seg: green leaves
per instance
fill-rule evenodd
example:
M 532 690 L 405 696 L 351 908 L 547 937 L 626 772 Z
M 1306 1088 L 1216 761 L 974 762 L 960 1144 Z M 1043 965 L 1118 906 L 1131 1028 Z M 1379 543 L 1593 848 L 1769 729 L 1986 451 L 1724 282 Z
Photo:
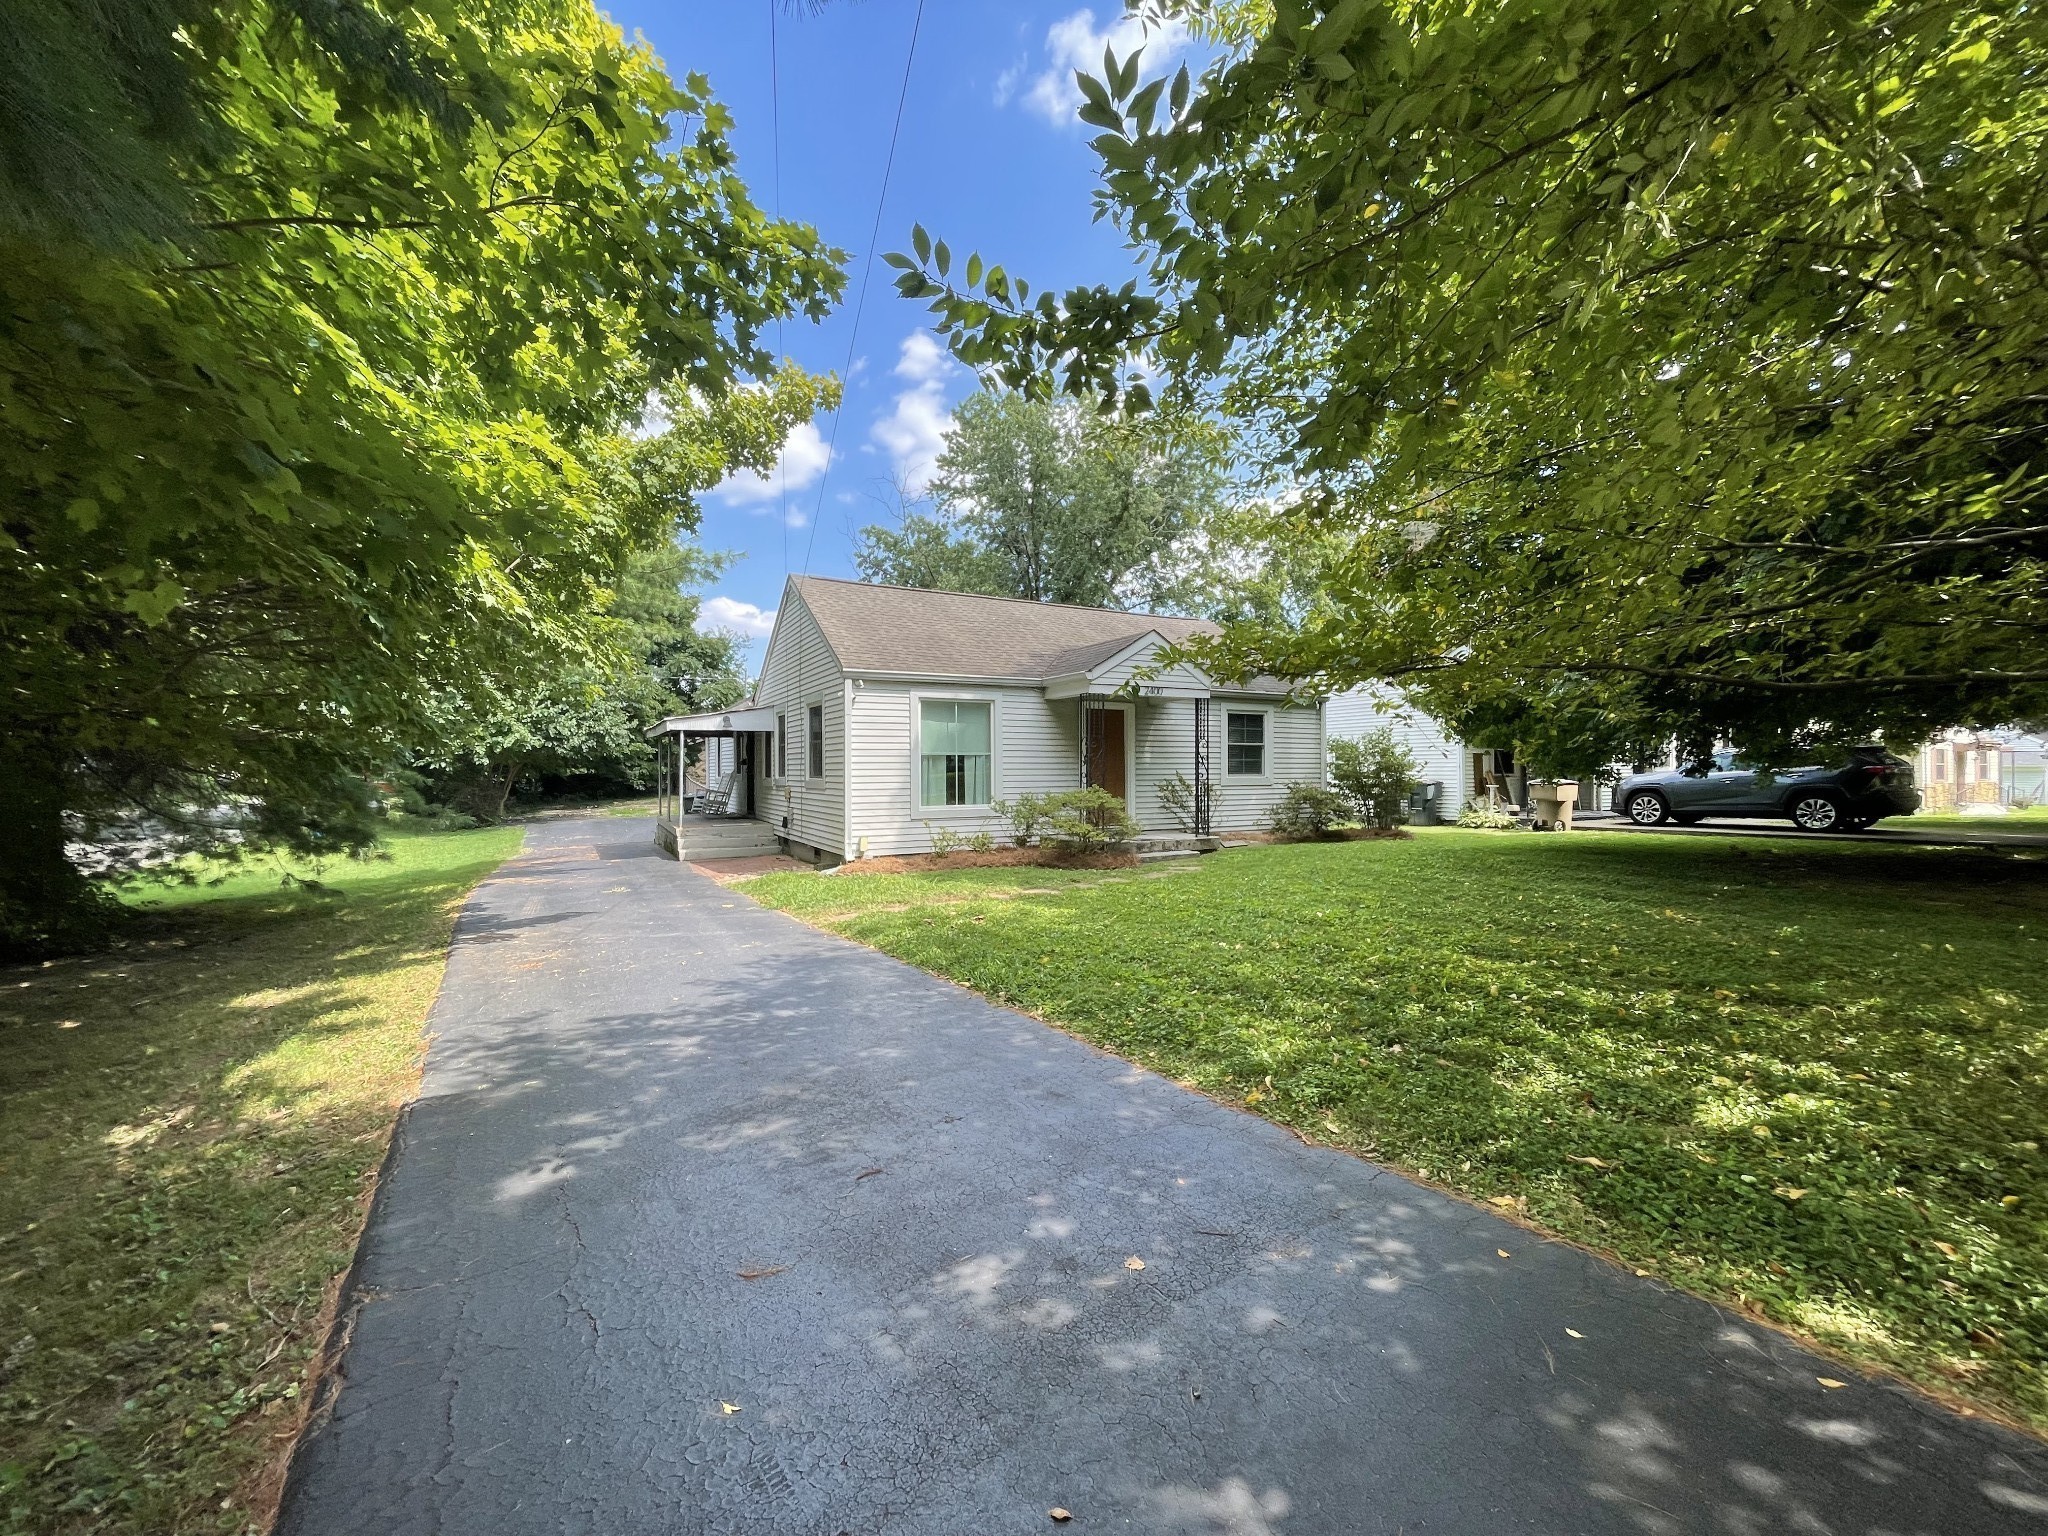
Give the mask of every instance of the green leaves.
M 1299 549 L 1324 561 L 1330 602 L 1309 628 L 1239 631 L 1240 660 L 1339 682 L 1374 674 L 1410 680 L 1451 719 L 1588 763 L 1670 737 L 1732 736 L 1767 757 L 1948 724 L 2048 715 L 2048 310 L 2034 254 L 2048 244 L 2033 148 L 2048 125 L 2034 76 L 2048 59 L 2048 17 L 2003 6 L 1901 12 L 1882 0 L 1674 9 L 1614 0 L 1514 9 L 1342 0 L 1327 8 L 1280 6 L 1262 31 L 1222 24 L 1232 49 L 1161 95 L 1113 57 L 1082 91 L 1103 167 L 1098 207 L 1150 255 L 1149 292 L 1083 287 L 1022 313 L 931 278 L 915 287 L 959 356 L 1019 389 L 1118 397 L 1122 357 L 1151 348 L 1180 398 L 1209 397 L 1270 448 L 1263 478 L 1300 489 Z
M 191 78 L 157 81 L 205 105 L 206 133 L 151 141 L 150 182 L 176 189 L 176 228 L 138 224 L 118 241 L 16 212 L 0 185 L 0 250 L 10 297 L 0 344 L 0 690 L 11 702 L 0 773 L 61 786 L 88 819 L 135 802 L 277 804 L 280 827 L 432 731 L 427 701 L 488 691 L 606 650 L 601 612 L 628 556 L 693 526 L 702 472 L 752 447 L 742 426 L 708 423 L 695 443 L 666 434 L 636 457 L 613 451 L 656 391 L 718 407 L 772 367 L 760 339 L 777 316 L 825 313 L 842 286 L 837 257 L 811 230 L 764 215 L 735 171 L 726 115 L 694 76 L 683 89 L 582 0 L 435 0 L 379 11 L 374 34 L 323 32 L 322 8 L 182 3 L 129 17 L 138 28 L 181 25 L 175 52 Z M 111 90 L 143 89 L 121 58 L 104 58 Z M 15 143 L 1 159 L 23 166 L 38 152 Z M 121 774 L 81 774 L 81 764 L 119 762 Z

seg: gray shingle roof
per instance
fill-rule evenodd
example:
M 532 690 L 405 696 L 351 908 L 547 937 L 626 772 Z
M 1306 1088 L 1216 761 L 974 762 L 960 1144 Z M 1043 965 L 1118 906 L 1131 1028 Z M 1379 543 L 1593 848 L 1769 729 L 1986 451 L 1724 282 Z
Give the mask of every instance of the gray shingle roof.
M 1109 657 L 1149 631 L 1173 641 L 1218 630 L 1211 621 L 882 585 L 801 575 L 790 580 L 847 672 L 897 673 L 939 677 L 1048 679 L 1079 671 Z

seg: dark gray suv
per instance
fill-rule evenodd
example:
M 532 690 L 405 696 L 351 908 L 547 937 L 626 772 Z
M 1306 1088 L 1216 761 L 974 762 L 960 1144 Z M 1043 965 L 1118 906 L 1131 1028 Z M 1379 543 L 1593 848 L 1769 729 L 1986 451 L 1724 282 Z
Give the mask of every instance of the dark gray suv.
M 1772 772 L 1746 764 L 1730 752 L 1718 752 L 1706 772 L 1668 769 L 1630 775 L 1617 783 L 1614 802 L 1617 812 L 1635 824 L 1690 823 L 1707 817 L 1790 819 L 1799 829 L 1814 832 L 1860 830 L 1885 817 L 1913 813 L 1921 803 L 1909 762 L 1878 747 L 1854 748 L 1844 766 L 1789 768 Z

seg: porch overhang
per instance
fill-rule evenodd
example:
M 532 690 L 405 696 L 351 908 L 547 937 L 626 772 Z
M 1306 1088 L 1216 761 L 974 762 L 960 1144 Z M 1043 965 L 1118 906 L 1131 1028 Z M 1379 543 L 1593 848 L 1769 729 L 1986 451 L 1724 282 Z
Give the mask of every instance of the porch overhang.
M 739 707 L 732 710 L 666 718 L 644 733 L 649 740 L 666 735 L 711 736 L 728 736 L 753 732 L 771 732 L 775 730 L 776 710 L 766 707 Z
M 1105 694 L 1119 697 L 1145 699 L 1207 699 L 1213 690 L 1211 680 L 1199 669 L 1183 662 L 1161 667 L 1154 659 L 1169 646 L 1165 638 L 1154 630 L 1108 652 L 1082 653 L 1073 659 L 1081 664 L 1047 679 L 1043 689 L 1046 699 L 1055 700 Z

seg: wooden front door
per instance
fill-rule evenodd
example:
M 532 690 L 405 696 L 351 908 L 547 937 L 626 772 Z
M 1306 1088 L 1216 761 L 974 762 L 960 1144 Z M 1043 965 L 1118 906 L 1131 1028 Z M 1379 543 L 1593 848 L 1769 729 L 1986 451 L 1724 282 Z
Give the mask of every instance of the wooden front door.
M 1122 709 L 1108 708 L 1088 711 L 1089 731 L 1086 764 L 1088 785 L 1108 790 L 1128 804 L 1126 714 Z

